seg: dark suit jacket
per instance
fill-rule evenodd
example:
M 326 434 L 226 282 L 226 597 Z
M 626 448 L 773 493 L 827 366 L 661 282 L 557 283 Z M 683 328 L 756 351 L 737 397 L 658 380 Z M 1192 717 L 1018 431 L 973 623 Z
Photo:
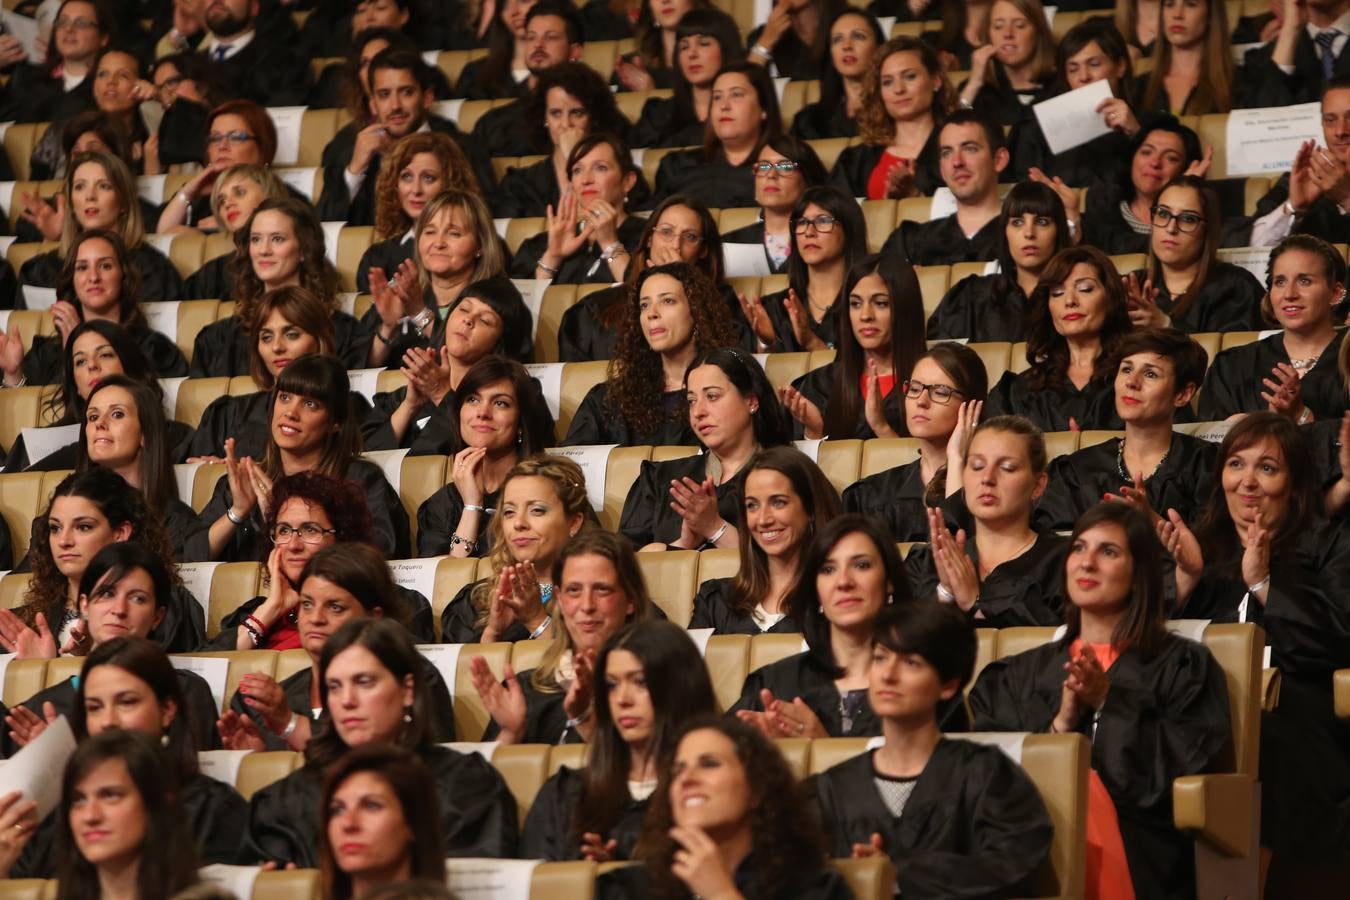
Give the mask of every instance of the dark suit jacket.
M 308 61 L 304 55 L 295 52 L 293 25 L 289 34 L 270 28 L 257 30 L 252 41 L 232 56 L 212 65 L 228 93 L 238 98 L 251 100 L 265 106 L 297 106 L 305 103 L 309 93 L 311 79 Z

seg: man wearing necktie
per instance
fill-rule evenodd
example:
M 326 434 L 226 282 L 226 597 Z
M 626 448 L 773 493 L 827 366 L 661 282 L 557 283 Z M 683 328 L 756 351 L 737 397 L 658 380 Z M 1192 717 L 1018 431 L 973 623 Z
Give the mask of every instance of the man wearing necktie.
M 1326 82 L 1338 75 L 1350 73 L 1350 55 L 1344 52 L 1350 33 L 1350 0 L 1285 0 L 1279 32 L 1274 40 L 1249 52 L 1243 63 L 1254 85 L 1254 106 L 1282 106 L 1319 100 Z
M 309 66 L 303 54 L 293 51 L 294 28 L 278 29 L 269 18 L 267 27 L 259 27 L 260 0 L 208 0 L 204 17 L 209 36 L 200 49 L 213 64 L 231 95 L 266 106 L 287 106 L 304 104 L 310 80 Z

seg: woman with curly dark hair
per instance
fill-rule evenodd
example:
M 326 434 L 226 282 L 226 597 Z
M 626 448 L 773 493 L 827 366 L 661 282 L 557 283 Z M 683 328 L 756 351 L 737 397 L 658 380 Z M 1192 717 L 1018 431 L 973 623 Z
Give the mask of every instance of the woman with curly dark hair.
M 371 339 L 354 317 L 337 308 L 338 276 L 335 267 L 327 260 L 323 229 L 312 206 L 302 201 L 267 199 L 257 206 L 245 226 L 234 233 L 235 250 L 231 271 L 236 292 L 234 313 L 203 328 L 195 340 L 189 376 L 199 378 L 250 374 L 249 334 L 263 294 L 281 287 L 296 286 L 305 288 L 329 305 L 336 337 L 336 352 L 349 369 L 364 367 Z
M 643 272 L 653 266 L 676 262 L 687 262 L 699 269 L 719 288 L 727 302 L 734 324 L 739 325 L 734 291 L 724 280 L 723 243 L 712 214 L 699 200 L 684 194 L 676 194 L 661 201 L 648 217 L 630 262 L 624 282 L 586 295 L 564 313 L 558 331 L 559 357 L 562 362 L 614 359 L 629 296 Z
M 525 120 L 537 124 L 533 147 L 519 149 L 548 154 L 547 158 L 523 168 L 510 168 L 492 195 L 493 214 L 498 217 L 541 217 L 549 205 L 558 208 L 561 186 L 572 181 L 567 166 L 572 149 L 581 138 L 596 132 L 622 134 L 629 127 L 615 103 L 613 94 L 598 73 L 582 62 L 564 62 L 546 69 L 537 76 L 535 86 L 526 102 Z M 633 192 L 633 201 L 640 204 L 647 191 L 640 178 Z
M 684 374 L 685 398 L 683 402 L 691 428 L 706 453 L 658 462 L 644 461 L 636 481 L 625 502 L 618 530 L 639 549 L 655 543 L 678 550 L 737 546 L 739 533 L 731 528 L 740 507 L 746 467 L 757 450 L 786 444 L 790 437 L 790 419 L 778 403 L 771 384 L 754 356 L 733 346 L 699 351 L 689 363 Z
M 414 227 L 423 211 L 436 196 L 449 189 L 481 196 L 481 189 L 468 158 L 452 138 L 439 132 L 413 132 L 401 139 L 382 156 L 375 192 L 375 209 L 374 242 L 363 255 L 357 269 L 357 290 L 362 293 L 370 293 L 370 269 L 378 268 L 385 273 L 396 273 L 402 263 L 413 256 L 416 236 Z
M 1115 343 L 1131 328 L 1126 291 L 1111 259 L 1095 247 L 1083 245 L 1063 250 L 1049 261 L 1031 297 L 1026 355 L 1029 367 L 1021 372 L 1008 371 L 990 391 L 985 410 L 986 416 L 1013 414 L 1025 416 L 1045 431 L 1119 427 L 1114 408 Z
M 824 837 L 810 812 L 804 791 L 776 746 L 752 728 L 731 718 L 708 716 L 688 721 L 676 737 L 675 751 L 667 761 L 649 807 L 635 856 L 646 865 L 624 867 L 604 875 L 597 884 L 597 897 L 607 900 L 635 897 L 672 898 L 742 896 L 765 900 L 842 900 L 853 895 L 841 875 L 827 866 Z
M 628 133 L 630 144 L 636 147 L 686 147 L 702 144 L 711 98 L 712 83 L 724 64 L 743 61 L 745 52 L 737 24 L 728 14 L 712 6 L 691 10 L 680 17 L 673 30 L 674 52 L 671 71 L 674 93 L 673 97 L 654 97 L 645 102 L 637 121 Z
M 716 348 L 734 346 L 737 342 L 729 312 L 716 286 L 697 267 L 685 262 L 670 262 L 643 270 L 628 296 L 618 347 L 609 365 L 606 380 L 590 390 L 576 411 L 563 446 L 619 443 L 625 445 L 691 444 L 694 436 L 685 418 L 684 379 L 688 366 L 696 356 Z

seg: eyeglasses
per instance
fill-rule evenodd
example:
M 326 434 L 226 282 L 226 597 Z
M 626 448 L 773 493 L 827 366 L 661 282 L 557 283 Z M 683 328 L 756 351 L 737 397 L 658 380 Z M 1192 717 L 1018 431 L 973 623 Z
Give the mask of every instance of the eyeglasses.
M 163 94 L 171 93 L 176 91 L 185 78 L 181 75 L 168 78 L 155 86 L 157 92 Z
M 757 176 L 765 177 L 775 170 L 781 176 L 791 175 L 800 169 L 800 165 L 796 162 L 788 160 L 783 160 L 776 162 L 761 161 L 755 163 L 752 169 Z
M 835 216 L 823 214 L 813 218 L 805 217 L 794 220 L 793 225 L 794 232 L 798 234 L 805 234 L 809 226 L 814 226 L 815 230 L 822 234 L 831 232 L 838 220 Z
M 336 529 L 327 529 L 320 527 L 317 523 L 307 522 L 295 528 L 287 524 L 277 524 L 270 533 L 274 545 L 287 545 L 298 535 L 303 543 L 310 544 L 317 544 L 321 542 L 325 534 L 337 535 Z
M 58 29 L 63 28 L 68 28 L 78 30 L 90 29 L 99 27 L 97 21 L 85 18 L 67 18 L 63 17 L 55 20 L 54 27 Z
M 913 380 L 906 380 L 901 387 L 906 398 L 916 400 L 920 398 L 924 391 L 928 392 L 932 401 L 940 405 L 947 405 L 955 394 L 964 396 L 963 392 L 946 385 L 927 384 Z
M 1175 213 L 1165 207 L 1159 206 L 1154 206 L 1151 211 L 1151 223 L 1155 228 L 1166 229 L 1175 220 L 1181 233 L 1190 234 L 1195 232 L 1204 224 L 1204 219 L 1201 215 L 1191 212 Z
M 240 145 L 255 140 L 255 137 L 247 132 L 239 130 L 222 133 L 210 133 L 206 141 L 208 145 L 214 146 L 227 142 L 232 145 Z
M 681 231 L 675 227 L 670 225 L 665 225 L 654 229 L 653 234 L 660 237 L 664 240 L 669 241 L 673 240 L 678 236 L 682 244 L 689 246 L 694 246 L 700 243 L 702 239 L 699 234 L 689 231 Z

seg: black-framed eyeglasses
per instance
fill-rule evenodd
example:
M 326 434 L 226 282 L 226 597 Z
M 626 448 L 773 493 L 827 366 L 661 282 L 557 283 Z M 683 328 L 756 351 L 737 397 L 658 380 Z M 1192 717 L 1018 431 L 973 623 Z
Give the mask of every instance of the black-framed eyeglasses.
M 338 530 L 321 528 L 317 523 L 305 522 L 297 528 L 285 523 L 278 524 L 272 529 L 271 536 L 274 545 L 282 545 L 289 544 L 297 535 L 305 544 L 317 544 L 321 542 L 325 534 L 336 535 Z
M 1181 233 L 1189 234 L 1194 233 L 1204 224 L 1204 217 L 1194 212 L 1187 212 L 1175 213 L 1164 206 L 1154 206 L 1151 211 L 1151 223 L 1155 228 L 1166 229 L 1175 220 Z
M 809 227 L 813 226 L 817 232 L 822 234 L 831 232 L 839 220 L 833 216 L 824 214 L 813 217 L 803 217 L 793 221 L 793 229 L 796 234 L 805 234 Z
M 210 133 L 206 140 L 207 145 L 214 146 L 226 142 L 237 146 L 255 140 L 254 136 L 246 131 L 238 130 L 221 133 Z
M 954 395 L 965 395 L 960 391 L 947 385 L 935 384 L 927 384 L 911 379 L 904 382 L 901 389 L 905 397 L 916 400 L 920 398 L 924 391 L 928 392 L 932 401 L 940 405 L 945 405 L 949 403 Z
M 755 174 L 762 177 L 766 176 L 771 172 L 775 171 L 781 176 L 790 175 L 800 170 L 800 165 L 796 162 L 788 160 L 782 160 L 776 162 L 762 161 L 756 162 L 752 168 Z

